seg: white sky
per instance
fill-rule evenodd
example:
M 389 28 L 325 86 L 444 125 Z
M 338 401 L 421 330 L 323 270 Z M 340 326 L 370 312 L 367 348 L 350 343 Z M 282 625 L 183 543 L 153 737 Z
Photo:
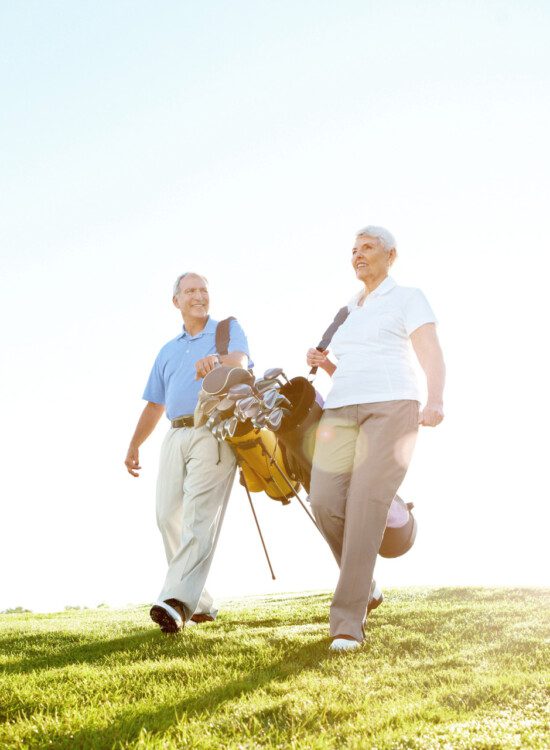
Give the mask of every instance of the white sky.
M 420 535 L 408 556 L 378 564 L 381 585 L 547 584 L 548 461 L 548 240 L 550 96 L 550 6 L 542 0 L 467 2 L 246 2 L 4 2 L 0 2 L 1 172 L 0 176 L 1 464 L 0 606 L 52 610 L 75 604 L 148 602 L 158 595 L 166 566 L 154 516 L 154 488 L 163 424 L 142 448 L 142 477 L 132 480 L 121 463 L 143 403 L 139 400 L 157 349 L 179 331 L 180 320 L 169 299 L 175 276 L 193 268 L 210 278 L 213 317 L 237 316 L 247 333 L 258 371 L 281 364 L 291 376 L 305 373 L 304 353 L 358 286 L 348 262 L 355 229 L 368 223 L 386 225 L 397 237 L 400 255 L 392 274 L 400 284 L 422 287 L 437 315 L 448 368 L 445 423 L 435 430 L 423 429 L 401 494 L 416 503 Z M 235 486 L 209 583 L 218 596 L 333 587 L 337 570 L 327 547 L 296 502 L 284 508 L 259 494 L 254 497 L 278 579 L 270 579 L 243 490 Z M 316 383 L 326 395 L 329 381 L 323 374 Z

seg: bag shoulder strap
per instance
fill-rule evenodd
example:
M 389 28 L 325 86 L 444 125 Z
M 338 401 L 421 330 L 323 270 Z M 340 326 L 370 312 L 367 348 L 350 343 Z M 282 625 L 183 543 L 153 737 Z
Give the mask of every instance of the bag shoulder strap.
M 317 348 L 321 351 L 325 350 L 330 343 L 334 335 L 338 329 L 348 317 L 349 313 L 348 307 L 344 305 L 337 313 L 329 327 L 325 331 Z
M 219 321 L 216 328 L 215 339 L 216 350 L 218 354 L 223 355 L 228 354 L 228 350 L 230 335 L 230 322 L 237 319 L 231 316 L 223 320 Z
M 316 348 L 320 351 L 324 351 L 328 346 L 337 330 L 343 323 L 349 315 L 349 311 L 347 306 L 340 308 L 329 327 L 325 331 L 320 342 L 319 343 Z M 310 369 L 309 377 L 312 379 L 316 374 L 319 367 L 315 366 Z

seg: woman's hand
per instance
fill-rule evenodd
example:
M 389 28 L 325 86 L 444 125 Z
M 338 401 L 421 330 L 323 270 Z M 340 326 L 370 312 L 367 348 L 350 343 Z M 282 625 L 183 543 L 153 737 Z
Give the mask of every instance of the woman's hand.
M 332 375 L 336 369 L 336 365 L 327 358 L 328 350 L 320 351 L 314 347 L 307 350 L 306 359 L 308 366 L 313 367 L 319 367 L 324 370 L 330 375 Z
M 428 390 L 426 405 L 419 415 L 419 425 L 434 427 L 440 424 L 444 417 L 443 410 L 443 394 L 445 379 L 445 366 L 443 356 L 437 335 L 435 323 L 426 323 L 413 331 L 410 338 L 417 357 L 426 375 Z
M 443 405 L 441 404 L 430 404 L 429 401 L 419 415 L 419 425 L 434 427 L 440 424 L 444 420 Z

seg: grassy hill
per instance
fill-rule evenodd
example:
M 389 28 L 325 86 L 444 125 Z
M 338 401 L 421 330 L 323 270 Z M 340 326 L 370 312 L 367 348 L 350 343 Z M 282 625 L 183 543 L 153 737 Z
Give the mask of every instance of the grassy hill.
M 468 589 L 397 590 L 386 592 L 386 602 L 370 616 L 366 646 L 357 654 L 328 653 L 328 594 L 273 596 L 228 604 L 216 622 L 191 628 L 176 636 L 163 636 L 148 618 L 148 609 L 69 611 L 53 615 L 9 614 L 0 616 L 0 748 L 129 748 L 174 750 L 184 748 L 300 748 L 316 750 L 338 748 L 461 750 L 508 748 L 548 748 L 548 658 L 548 621 L 550 592 L 538 590 Z

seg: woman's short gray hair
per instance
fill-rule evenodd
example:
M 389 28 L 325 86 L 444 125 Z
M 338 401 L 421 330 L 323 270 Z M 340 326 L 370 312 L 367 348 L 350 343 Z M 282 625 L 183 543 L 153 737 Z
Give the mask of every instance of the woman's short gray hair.
M 208 280 L 202 275 L 195 272 L 186 272 L 179 275 L 177 278 L 173 288 L 173 297 L 177 296 L 180 291 L 180 284 L 181 280 L 187 276 L 191 275 L 203 279 L 204 283 L 208 286 Z
M 396 242 L 394 237 L 386 228 L 370 225 L 359 230 L 356 234 L 356 236 L 370 236 L 379 239 L 383 245 L 385 250 L 389 251 L 396 248 Z

